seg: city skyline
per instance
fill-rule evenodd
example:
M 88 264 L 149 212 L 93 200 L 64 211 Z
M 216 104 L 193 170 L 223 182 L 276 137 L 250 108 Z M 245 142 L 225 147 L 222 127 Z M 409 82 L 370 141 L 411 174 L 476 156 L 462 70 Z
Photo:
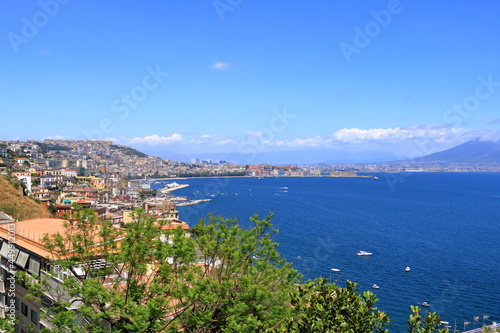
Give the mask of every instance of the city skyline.
M 251 162 L 259 155 L 310 156 L 311 162 L 319 156 L 357 161 L 417 157 L 452 147 L 472 139 L 499 140 L 500 72 L 496 63 L 500 52 L 498 36 L 500 5 L 493 1 L 474 4 L 463 1 L 446 4 L 418 1 L 387 1 L 336 3 L 321 1 L 313 3 L 277 3 L 216 0 L 193 5 L 175 2 L 153 3 L 120 2 L 120 6 L 94 1 L 42 0 L 28 3 L 9 1 L 2 3 L 0 33 L 4 38 L 0 46 L 4 61 L 0 63 L 1 83 L 5 96 L 0 102 L 3 123 L 0 140 L 55 139 L 109 139 L 160 157 L 242 154 Z

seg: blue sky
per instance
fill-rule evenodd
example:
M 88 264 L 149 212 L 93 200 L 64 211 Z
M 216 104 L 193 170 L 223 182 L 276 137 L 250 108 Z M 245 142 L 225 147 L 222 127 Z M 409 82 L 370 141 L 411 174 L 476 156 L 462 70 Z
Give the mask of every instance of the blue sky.
M 307 151 L 330 157 L 356 155 L 357 160 L 417 156 L 448 148 L 473 138 L 500 139 L 500 2 L 489 0 L 475 3 L 463 0 L 448 2 L 410 0 L 372 1 L 286 1 L 205 0 L 194 3 L 182 1 L 101 1 L 51 0 L 29 1 L 1 0 L 0 5 L 0 63 L 1 113 L 0 140 L 57 138 L 72 139 L 111 139 L 163 157 L 173 157 L 233 153 L 244 154 L 249 161 L 258 154 L 301 154 Z

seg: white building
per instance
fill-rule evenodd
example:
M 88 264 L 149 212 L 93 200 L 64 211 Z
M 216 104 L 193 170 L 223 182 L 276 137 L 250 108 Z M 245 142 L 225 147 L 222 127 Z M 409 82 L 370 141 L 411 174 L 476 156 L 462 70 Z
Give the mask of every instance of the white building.
M 16 175 L 17 179 L 23 182 L 26 186 L 29 192 L 33 191 L 32 190 L 32 176 L 30 175 Z

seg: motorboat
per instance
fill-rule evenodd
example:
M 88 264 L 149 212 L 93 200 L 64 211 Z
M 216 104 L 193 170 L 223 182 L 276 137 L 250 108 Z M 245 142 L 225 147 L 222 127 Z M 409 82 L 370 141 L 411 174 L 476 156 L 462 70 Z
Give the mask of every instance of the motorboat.
M 410 270 L 411 270 L 409 266 L 408 265 L 405 269 L 406 272 L 410 272 Z
M 430 304 L 429 303 L 424 301 L 425 302 L 419 303 L 418 304 L 424 307 L 430 307 Z
M 372 254 L 372 253 L 365 251 L 360 251 L 356 254 L 359 256 L 371 256 Z
M 373 284 L 372 288 L 375 289 L 379 289 L 380 288 L 377 284 Z
M 331 271 L 335 272 L 339 272 L 341 270 L 337 268 L 332 268 Z

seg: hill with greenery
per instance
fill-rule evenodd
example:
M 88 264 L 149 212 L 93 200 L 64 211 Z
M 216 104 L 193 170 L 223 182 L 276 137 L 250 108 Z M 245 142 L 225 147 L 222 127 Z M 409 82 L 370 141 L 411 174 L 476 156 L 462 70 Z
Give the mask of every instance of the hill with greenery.
M 109 146 L 111 147 L 110 148 L 114 150 L 119 151 L 126 155 L 131 156 L 136 156 L 141 158 L 148 157 L 148 155 L 137 150 L 133 148 L 126 146 L 113 144 Z
M 71 150 L 71 148 L 63 145 L 51 144 L 43 142 L 37 141 L 38 142 L 34 142 L 39 146 L 40 146 L 42 152 L 45 153 L 52 150 L 55 151 L 67 151 Z
M 23 195 L 23 188 L 19 181 L 11 179 L 5 176 L 0 176 L 0 210 L 13 217 L 14 219 L 21 220 L 36 218 L 50 217 L 50 212 L 41 205 L 33 200 Z

